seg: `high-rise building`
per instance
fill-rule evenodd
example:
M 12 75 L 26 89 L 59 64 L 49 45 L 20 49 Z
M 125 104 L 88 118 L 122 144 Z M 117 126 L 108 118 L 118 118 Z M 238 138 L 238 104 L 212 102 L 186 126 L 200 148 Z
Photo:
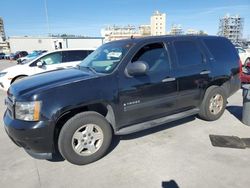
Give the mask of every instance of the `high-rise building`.
M 151 17 L 151 35 L 165 35 L 166 33 L 166 15 L 165 13 L 161 13 L 158 11 L 156 11 Z
M 6 39 L 4 28 L 4 25 L 3 20 L 0 16 L 0 37 L 1 39 L 0 40 L 5 41 Z
M 219 26 L 219 30 L 218 34 L 219 36 L 223 36 L 229 39 L 232 43 L 237 44 L 235 43 L 240 43 L 242 39 L 243 31 L 243 27 L 244 19 L 238 15 L 232 16 L 231 17 L 228 13 L 227 15 L 220 19 Z

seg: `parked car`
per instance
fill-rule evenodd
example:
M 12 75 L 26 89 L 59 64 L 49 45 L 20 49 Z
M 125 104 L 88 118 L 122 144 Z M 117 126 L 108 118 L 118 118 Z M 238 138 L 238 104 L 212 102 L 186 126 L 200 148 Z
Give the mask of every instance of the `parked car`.
M 243 65 L 243 66 L 247 64 L 248 63 L 250 63 L 250 51 L 249 51 L 246 49 L 244 49 L 240 47 L 236 47 L 237 50 L 239 54 L 241 61 Z
M 5 55 L 5 53 L 0 53 L 0 59 L 4 59 Z
M 7 90 L 11 84 L 25 77 L 40 73 L 57 69 L 67 68 L 76 66 L 78 64 L 94 50 L 92 49 L 68 49 L 64 50 L 59 50 L 47 53 L 40 56 L 34 59 L 32 59 L 24 61 L 20 64 L 6 69 L 1 71 L 0 74 L 0 89 Z
M 18 51 L 9 59 L 13 60 L 17 60 L 17 59 L 28 55 L 28 52 L 24 51 Z
M 242 69 L 241 80 L 242 84 L 249 84 L 250 82 L 250 61 L 249 63 L 245 63 L 247 64 L 243 66 Z
M 203 120 L 214 121 L 221 117 L 227 104 L 227 98 L 236 92 L 240 87 L 240 61 L 237 51 L 229 40 L 221 37 L 205 36 L 161 36 L 115 41 L 103 45 L 81 62 L 78 68 L 53 71 L 33 76 L 15 83 L 10 87 L 6 101 L 7 107 L 4 117 L 5 128 L 7 133 L 13 142 L 22 147 L 31 155 L 38 158 L 51 158 L 52 154 L 57 152 L 57 145 L 61 155 L 71 163 L 81 165 L 94 162 L 106 154 L 111 143 L 113 134 L 118 135 L 129 134 L 192 115 L 198 114 Z
M 9 60 L 13 58 L 14 54 L 15 53 L 11 53 L 9 54 L 5 54 L 4 59 Z
M 26 56 L 18 58 L 17 60 L 17 64 L 21 64 L 23 61 L 33 59 L 37 57 L 46 52 L 48 51 L 43 51 L 39 50 L 39 51 L 36 50 L 32 52 Z

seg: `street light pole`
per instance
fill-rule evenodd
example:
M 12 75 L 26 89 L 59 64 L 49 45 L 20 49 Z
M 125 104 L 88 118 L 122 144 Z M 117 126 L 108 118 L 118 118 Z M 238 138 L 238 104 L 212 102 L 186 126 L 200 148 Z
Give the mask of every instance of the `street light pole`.
M 48 15 L 47 2 L 47 0 L 44 0 L 45 12 L 46 19 L 48 32 L 49 37 L 51 35 L 50 30 L 49 20 Z

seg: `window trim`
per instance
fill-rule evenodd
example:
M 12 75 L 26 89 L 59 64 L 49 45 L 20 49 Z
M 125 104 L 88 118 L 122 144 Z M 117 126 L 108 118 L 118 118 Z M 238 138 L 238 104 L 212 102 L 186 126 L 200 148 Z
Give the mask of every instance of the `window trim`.
M 168 57 L 169 66 L 169 70 L 170 72 L 173 68 L 172 63 L 170 56 L 169 49 L 167 48 L 169 48 L 167 44 L 170 41 L 153 41 L 155 42 L 149 41 L 151 42 L 146 42 L 139 45 L 141 46 L 138 46 L 136 51 L 132 54 L 128 62 L 125 67 L 124 71 L 123 71 L 126 77 L 128 77 L 132 78 L 133 76 L 128 75 L 127 71 L 127 67 L 131 62 L 132 64 L 132 60 L 137 53 L 145 46 L 152 44 L 158 43 L 162 43 L 163 44 L 163 48 L 164 48 L 166 52 Z

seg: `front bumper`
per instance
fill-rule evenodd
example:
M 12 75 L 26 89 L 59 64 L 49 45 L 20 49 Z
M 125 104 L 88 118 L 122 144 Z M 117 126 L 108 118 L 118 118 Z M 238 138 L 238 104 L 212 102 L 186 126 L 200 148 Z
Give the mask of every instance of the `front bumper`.
M 6 111 L 4 115 L 4 119 L 5 129 L 8 135 L 13 142 L 17 145 L 24 148 L 27 152 L 28 153 L 35 158 L 44 159 L 50 159 L 55 150 L 54 151 L 53 136 L 53 130 L 49 130 L 51 126 L 47 123 L 42 121 L 36 122 L 32 122 L 17 120 L 12 118 L 7 111 Z

